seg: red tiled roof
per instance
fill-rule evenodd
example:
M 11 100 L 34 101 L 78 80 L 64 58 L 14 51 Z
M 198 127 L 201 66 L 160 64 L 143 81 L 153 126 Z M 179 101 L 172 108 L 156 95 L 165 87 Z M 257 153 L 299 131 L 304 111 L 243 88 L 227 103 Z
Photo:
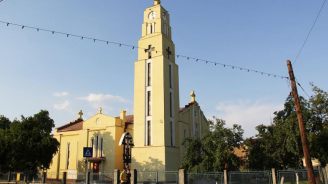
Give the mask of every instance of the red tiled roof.
M 57 128 L 57 131 L 60 132 L 75 131 L 84 129 L 83 128 L 83 119 L 79 119 L 81 118 L 78 119 L 73 122 L 71 122 L 67 124 Z
M 84 129 L 83 128 L 83 119 L 78 119 L 74 121 L 62 126 L 57 128 L 57 131 L 60 132 L 75 131 Z M 129 124 L 133 124 L 134 120 L 134 115 L 127 115 L 126 118 L 126 123 Z
M 135 123 L 134 122 L 134 115 L 129 115 L 127 116 L 126 117 L 126 123 L 131 124 Z

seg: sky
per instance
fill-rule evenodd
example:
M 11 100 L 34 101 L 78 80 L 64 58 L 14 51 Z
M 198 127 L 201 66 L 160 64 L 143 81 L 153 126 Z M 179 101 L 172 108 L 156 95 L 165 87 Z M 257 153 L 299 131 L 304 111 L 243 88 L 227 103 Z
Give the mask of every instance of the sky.
M 124 109 L 133 114 L 133 81 L 134 63 L 137 57 L 136 50 L 84 40 L 25 29 L 0 24 L 0 114 L 12 119 L 32 115 L 43 109 L 48 110 L 57 127 L 76 119 L 78 111 L 83 110 L 85 119 L 95 114 L 101 106 L 105 114 L 118 117 L 120 111 Z M 324 8 L 318 21 L 298 60 L 294 62 L 296 56 L 322 4 L 323 0 L 254 0 L 250 1 L 230 0 L 195 1 L 181 0 L 162 0 L 162 4 L 170 13 L 172 30 L 177 54 L 185 55 L 287 76 L 286 60 L 290 58 L 294 63 L 295 75 L 308 94 L 312 95 L 310 81 L 327 92 L 328 44 L 328 7 Z M 235 123 L 242 125 L 246 137 L 256 135 L 255 127 L 260 124 L 271 124 L 275 111 L 282 110 L 284 102 L 290 91 L 290 87 L 286 80 L 261 75 L 192 61 L 177 57 L 176 61 L 179 66 L 180 94 L 180 106 L 187 104 L 190 99 L 190 91 L 195 90 L 197 100 L 208 118 L 217 117 L 226 120 L 229 126 Z M 45 0 L 5 0 L 0 2 L 0 20 L 102 39 L 136 45 L 141 35 L 141 26 L 143 19 L 143 11 L 154 3 L 150 0 L 128 0 L 124 1 L 112 0 L 72 0 L 68 1 L 60 0 L 55 1 Z M 300 90 L 299 94 L 305 96 L 304 92 Z

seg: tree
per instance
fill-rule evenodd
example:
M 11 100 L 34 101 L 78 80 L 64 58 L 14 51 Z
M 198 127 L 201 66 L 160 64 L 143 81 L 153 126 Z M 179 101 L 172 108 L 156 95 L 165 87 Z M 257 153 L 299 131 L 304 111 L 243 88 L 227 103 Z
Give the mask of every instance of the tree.
M 250 169 L 269 169 L 273 167 L 278 169 L 297 168 L 303 167 L 302 162 L 303 155 L 297 118 L 292 97 L 288 96 L 285 102 L 283 110 L 274 113 L 275 116 L 272 125 L 264 126 L 266 125 L 260 125 L 256 128 L 258 132 L 256 136 L 245 141 L 248 148 L 248 160 Z M 309 141 L 311 154 L 312 158 L 317 158 L 324 167 L 328 161 L 328 147 L 326 146 L 328 143 L 328 93 L 313 85 L 312 84 L 314 95 L 308 100 L 300 97 L 302 112 Z
M 0 129 L 4 130 L 9 128 L 11 123 L 11 121 L 7 118 L 3 116 L 0 116 Z
M 8 130 L 10 126 L 11 123 L 9 119 L 3 116 L 0 116 L 0 152 L 0 171 L 7 170 L 8 170 L 8 161 L 7 154 L 9 145 L 8 142 L 9 141 L 8 134 L 9 131 Z
M 273 120 L 273 124 L 268 126 L 260 125 L 256 127 L 258 134 L 250 141 L 246 141 L 249 151 L 249 167 L 252 169 L 270 169 L 274 167 L 278 169 L 297 168 L 302 167 L 302 157 L 303 159 L 302 146 L 300 140 L 300 136 L 296 112 L 294 106 L 293 98 L 290 96 L 288 96 L 285 102 L 283 110 L 274 113 L 275 116 Z M 301 97 L 300 100 L 302 108 L 303 117 L 306 123 L 310 117 L 308 102 L 305 99 Z
M 184 141 L 184 145 L 186 148 L 186 153 L 184 156 L 182 167 L 190 171 L 204 172 L 217 171 L 221 171 L 225 169 L 233 170 L 238 169 L 240 164 L 240 160 L 234 153 L 234 149 L 240 146 L 243 139 L 243 131 L 240 125 L 235 125 L 231 128 L 227 128 L 224 120 L 216 119 L 210 122 L 210 131 L 207 135 L 200 139 L 193 139 L 189 138 Z
M 244 141 L 244 143 L 246 146 L 248 150 L 247 159 L 248 157 L 248 167 L 255 170 L 267 170 L 273 167 L 276 168 L 280 168 L 280 165 L 276 158 L 277 154 L 272 154 L 278 149 L 276 148 L 280 146 L 274 142 L 276 141 L 273 138 L 273 126 L 258 125 L 255 129 L 259 132 L 255 138 L 249 138 Z
M 44 169 L 49 168 L 53 155 L 58 151 L 59 143 L 56 139 L 51 136 L 51 132 L 54 127 L 54 121 L 49 117 L 49 113 L 43 110 L 31 117 L 26 117 L 22 116 L 20 120 L 15 120 L 11 122 L 9 127 L 6 131 L 6 134 L 4 144 L 8 146 L 4 156 L 7 157 L 6 170 L 24 172 L 34 174 L 40 169 Z
M 309 122 L 309 128 L 310 136 L 309 134 L 310 143 L 311 155 L 319 160 L 322 166 L 325 166 L 328 162 L 328 106 L 328 93 L 324 91 L 318 87 L 311 83 L 314 94 L 309 100 L 310 107 L 312 116 Z

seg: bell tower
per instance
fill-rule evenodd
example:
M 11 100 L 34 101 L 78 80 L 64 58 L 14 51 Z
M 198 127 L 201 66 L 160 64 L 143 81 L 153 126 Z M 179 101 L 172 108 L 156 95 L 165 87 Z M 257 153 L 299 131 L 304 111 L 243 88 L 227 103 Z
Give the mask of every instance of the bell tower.
M 160 0 L 154 0 L 154 5 L 148 8 L 144 12 L 144 17 L 142 27 L 142 35 L 138 43 L 139 48 L 144 48 L 138 50 L 138 58 L 135 63 L 134 78 L 134 142 L 132 166 L 140 170 L 177 170 L 179 165 L 179 146 L 177 142 L 179 103 L 178 65 L 175 62 L 175 46 L 172 39 L 169 13 L 161 5 Z

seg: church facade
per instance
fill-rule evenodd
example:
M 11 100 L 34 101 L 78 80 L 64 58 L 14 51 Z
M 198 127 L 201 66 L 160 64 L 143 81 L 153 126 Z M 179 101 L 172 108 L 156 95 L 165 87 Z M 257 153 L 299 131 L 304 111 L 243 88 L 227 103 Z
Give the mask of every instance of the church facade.
M 144 49 L 138 49 L 138 57 L 134 65 L 134 111 L 133 115 L 129 115 L 123 110 L 118 117 L 114 117 L 104 114 L 101 109 L 93 116 L 85 120 L 82 118 L 83 112 L 79 113 L 79 118 L 74 121 L 56 129 L 53 136 L 60 142 L 60 148 L 58 153 L 54 157 L 50 168 L 48 171 L 48 178 L 58 179 L 62 177 L 61 173 L 66 172 L 68 173 L 67 179 L 77 179 L 80 173 L 84 173 L 87 167 L 92 173 L 112 173 L 114 169 L 123 169 L 123 148 L 119 145 L 119 141 L 124 132 L 128 132 L 133 136 L 134 145 L 132 152 L 132 160 L 131 169 L 136 169 L 140 171 L 176 171 L 180 166 L 183 157 L 184 151 L 182 144 L 186 138 L 200 138 L 209 131 L 209 127 L 208 122 L 196 100 L 196 96 L 194 92 L 190 93 L 191 98 L 190 103 L 180 109 L 179 94 L 179 68 L 175 61 L 175 46 L 172 40 L 172 35 L 170 23 L 170 16 L 167 10 L 163 8 L 159 0 L 155 0 L 153 5 L 145 10 L 142 27 L 142 35 L 137 46 Z M 92 147 L 93 151 L 93 157 L 89 159 L 87 164 L 83 156 L 83 147 Z

